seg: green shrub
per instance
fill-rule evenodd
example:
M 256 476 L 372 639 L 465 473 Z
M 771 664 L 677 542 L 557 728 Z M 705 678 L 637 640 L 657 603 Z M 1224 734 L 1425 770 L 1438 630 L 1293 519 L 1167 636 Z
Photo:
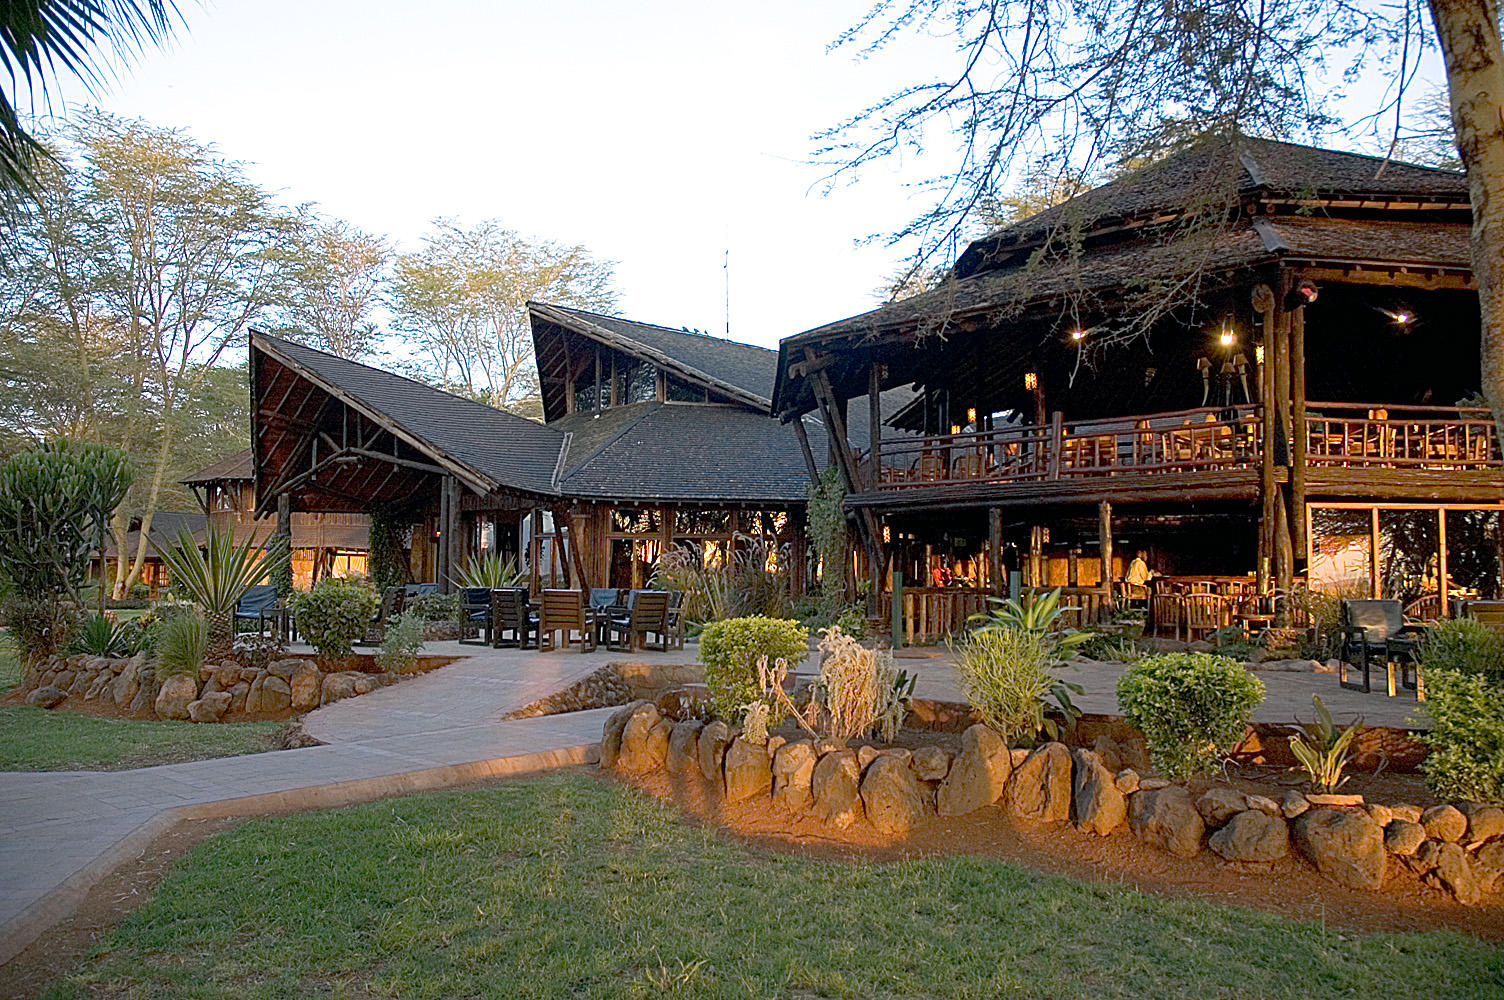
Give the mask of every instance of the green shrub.
M 1017 628 L 998 627 L 972 630 L 954 649 L 963 694 L 985 722 L 1011 744 L 1020 739 L 1033 736 L 1044 726 L 1047 695 L 1051 692 L 1053 680 L 1047 669 L 1054 662 L 1055 642 L 1047 633 Z
M 117 655 L 126 649 L 124 627 L 99 614 L 90 614 L 82 624 L 73 644 L 78 651 L 95 656 L 106 657 Z
M 406 614 L 416 617 L 419 621 L 438 621 L 451 622 L 461 620 L 461 595 L 457 593 L 445 594 L 420 594 L 409 598 L 406 603 Z
M 364 634 L 380 603 L 378 595 L 363 581 L 355 579 L 324 578 L 307 593 L 294 593 L 287 602 L 293 610 L 299 630 L 322 657 L 339 657 L 351 655 L 353 642 Z
M 1264 698 L 1264 683 L 1230 658 L 1204 653 L 1174 653 L 1145 658 L 1128 669 L 1117 682 L 1117 696 L 1129 723 L 1144 732 L 1153 765 L 1171 780 L 1182 780 L 1210 769 L 1243 736 L 1248 718 Z
M 1504 803 L 1504 683 L 1481 674 L 1451 669 L 1427 669 L 1425 673 L 1427 698 L 1423 707 L 1432 720 L 1431 729 L 1421 737 L 1431 750 L 1422 766 L 1428 784 L 1440 798 Z
M 1498 678 L 1504 677 L 1504 635 L 1474 620 L 1465 618 L 1439 622 L 1428 630 L 1420 645 L 1419 657 L 1428 673 L 1434 670 L 1452 670 Z
M 423 620 L 413 613 L 404 613 L 387 625 L 377 657 L 378 664 L 383 671 L 412 672 L 416 666 L 423 642 Z
M 796 621 L 757 616 L 722 620 L 705 624 L 700 636 L 699 654 L 711 695 L 712 708 L 716 715 L 730 723 L 738 722 L 744 706 L 760 698 L 756 663 L 759 656 L 767 656 L 770 664 L 782 657 L 791 669 L 808 657 L 808 632 Z
M 209 642 L 210 628 L 207 618 L 196 609 L 165 617 L 157 626 L 157 660 L 156 675 L 159 680 L 174 675 L 196 675 L 204 659 Z
M 1099 661 L 1132 663 L 1145 655 L 1131 636 L 1113 632 L 1094 632 L 1088 632 L 1088 638 L 1076 648 L 1082 656 Z

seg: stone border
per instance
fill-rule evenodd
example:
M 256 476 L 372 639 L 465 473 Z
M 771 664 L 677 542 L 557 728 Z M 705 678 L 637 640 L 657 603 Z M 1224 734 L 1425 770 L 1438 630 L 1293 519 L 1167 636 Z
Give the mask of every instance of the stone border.
M 1485 894 L 1504 892 L 1504 807 L 1466 803 L 1431 807 L 1367 804 L 1357 795 L 1305 795 L 1290 789 L 1278 800 L 1216 785 L 1196 796 L 1189 788 L 1124 768 L 1115 772 L 1103 764 L 1104 753 L 1054 742 L 1012 751 L 987 725 L 975 724 L 963 731 L 958 755 L 938 746 L 850 749 L 836 740 L 769 738 L 765 744 L 753 743 L 721 721 L 676 720 L 645 699 L 618 709 L 604 724 L 599 756 L 601 767 L 639 776 L 663 769 L 677 779 L 698 779 L 708 794 L 728 804 L 764 797 L 794 816 L 810 815 L 838 829 L 864 821 L 883 834 L 901 836 L 935 816 L 958 816 L 1000 802 L 1015 819 L 1041 824 L 1070 822 L 1080 831 L 1106 837 L 1126 825 L 1140 842 L 1186 859 L 1205 848 L 1227 863 L 1268 863 L 1295 853 L 1338 884 L 1355 889 L 1380 890 L 1393 867 L 1401 864 L 1464 904 L 1478 903 Z
M 590 744 L 368 778 L 170 808 L 158 812 L 0 928 L 0 964 L 8 962 L 53 926 L 72 915 L 93 886 L 119 867 L 140 857 L 153 841 L 182 821 L 258 815 L 348 806 L 395 796 L 435 790 L 484 779 L 538 773 L 557 768 L 598 762 L 598 745 Z

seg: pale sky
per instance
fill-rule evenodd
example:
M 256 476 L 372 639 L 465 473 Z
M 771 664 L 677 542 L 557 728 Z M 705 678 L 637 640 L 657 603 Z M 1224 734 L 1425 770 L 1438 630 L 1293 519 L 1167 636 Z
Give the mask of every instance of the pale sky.
M 924 205 L 924 194 L 910 194 L 915 165 L 894 159 L 822 198 L 823 169 L 810 164 L 811 135 L 905 84 L 955 69 L 952 40 L 909 37 L 866 62 L 826 46 L 867 9 L 869 0 L 723 2 L 700 0 L 635 0 L 631 3 L 452 0 L 223 0 L 203 8 L 181 0 L 187 25 L 166 51 L 149 51 L 95 103 L 112 112 L 180 128 L 247 163 L 250 177 L 291 204 L 306 201 L 410 248 L 432 218 L 449 215 L 466 224 L 490 217 L 527 234 L 578 244 L 615 263 L 622 315 L 645 321 L 725 333 L 723 252 L 729 250 L 731 337 L 774 347 L 778 339 L 876 306 L 875 289 L 895 270 L 904 250 L 858 241 L 903 224 Z M 89 99 L 78 84 L 63 83 L 63 113 Z
M 866 1 L 725 3 L 688 0 L 638 0 L 634 3 L 434 0 L 422 5 L 371 0 L 224 0 L 203 9 L 183 2 L 187 27 L 165 51 L 149 51 L 95 103 L 112 112 L 184 129 L 247 165 L 252 178 L 290 203 L 306 201 L 410 247 L 434 216 L 496 220 L 525 233 L 587 246 L 598 256 L 615 261 L 621 313 L 629 318 L 725 333 L 723 252 L 729 248 L 731 336 L 774 347 L 777 339 L 875 306 L 873 291 L 893 270 L 903 251 L 856 241 L 902 224 L 913 211 L 896 166 L 864 173 L 862 183 L 821 198 L 822 169 L 809 165 L 812 135 L 911 77 L 914 55 L 928 48 L 930 66 L 947 65 L 948 41 L 916 42 L 869 62 L 825 46 L 866 9 Z M 63 113 L 87 98 L 79 86 L 65 83 Z

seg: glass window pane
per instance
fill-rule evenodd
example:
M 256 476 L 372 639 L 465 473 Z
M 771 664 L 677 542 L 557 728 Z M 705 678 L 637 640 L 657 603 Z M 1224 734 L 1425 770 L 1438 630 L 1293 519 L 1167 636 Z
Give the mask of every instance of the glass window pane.
M 723 534 L 728 533 L 731 529 L 731 512 L 726 510 L 681 510 L 676 513 L 676 533 L 685 536 Z
M 612 513 L 612 531 L 618 533 L 655 533 L 661 529 L 661 511 L 657 508 L 617 508 Z
M 1366 597 L 1370 594 L 1371 512 L 1367 509 L 1342 509 L 1313 507 L 1311 511 L 1312 531 L 1312 550 L 1308 573 L 1311 589 L 1336 597 Z
M 1439 528 L 1437 510 L 1384 510 L 1379 511 L 1380 575 L 1380 589 L 1382 597 L 1401 600 L 1408 605 L 1438 593 Z
M 1479 511 L 1453 510 L 1446 512 L 1447 540 L 1447 565 L 1450 593 L 1459 598 L 1499 599 L 1501 593 L 1500 579 L 1501 517 L 1500 511 Z
M 577 377 L 574 388 L 576 412 L 592 412 L 598 408 L 594 370 L 594 366 L 589 366 L 586 372 Z
M 705 402 L 705 389 L 669 375 L 666 380 L 666 397 L 669 401 L 682 402 Z

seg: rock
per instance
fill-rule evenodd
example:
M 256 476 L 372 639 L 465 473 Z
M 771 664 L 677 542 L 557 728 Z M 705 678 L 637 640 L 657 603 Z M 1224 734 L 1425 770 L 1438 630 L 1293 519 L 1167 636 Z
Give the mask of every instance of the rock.
M 1102 766 L 1114 774 L 1123 768 L 1122 756 L 1115 741 L 1105 734 L 1099 734 L 1094 741 L 1093 750 L 1097 755 Z
M 1479 902 L 1481 894 L 1466 852 L 1456 843 L 1444 842 L 1437 853 L 1437 865 L 1427 878 L 1428 882 L 1450 891 L 1460 904 L 1470 905 Z
M 726 749 L 732 739 L 728 726 L 722 721 L 716 720 L 707 724 L 700 732 L 697 749 L 701 774 L 718 791 L 724 791 L 723 775 L 722 771 Z
M 924 797 L 914 774 L 905 761 L 896 756 L 885 755 L 878 758 L 867 768 L 860 784 L 859 792 L 867 818 L 877 831 L 890 835 L 903 835 L 924 819 L 925 811 Z
M 811 781 L 817 760 L 812 743 L 807 740 L 788 742 L 776 750 L 773 759 L 773 801 L 796 814 L 806 811 L 812 803 Z
M 195 722 L 218 722 L 224 715 L 229 705 L 231 696 L 227 691 L 209 693 L 188 705 L 188 717 Z
M 270 675 L 263 671 L 257 674 L 250 684 L 246 699 L 244 711 L 249 714 L 258 714 L 264 711 L 262 700 L 262 692 L 266 680 Z
M 125 666 L 120 673 L 113 681 L 111 693 L 112 699 L 117 708 L 125 709 L 135 697 L 140 687 L 140 675 L 142 664 L 137 658 L 133 657 L 125 662 Z
M 320 694 L 323 676 L 314 664 L 301 660 L 301 664 L 292 674 L 289 682 L 290 700 L 290 707 L 297 711 L 304 711 L 315 707 L 319 704 Z
M 857 760 L 859 769 L 863 771 L 877 758 L 878 752 L 876 748 L 865 745 L 857 748 Z
M 1284 816 L 1289 820 L 1304 814 L 1310 807 L 1309 801 L 1300 793 L 1292 789 L 1285 792 L 1281 797 L 1280 806 Z
M 1321 662 L 1300 658 L 1292 658 L 1288 659 L 1268 659 L 1260 661 L 1255 668 L 1260 671 L 1289 672 L 1323 672 Z
M 617 769 L 629 773 L 647 773 L 661 767 L 666 757 L 670 726 L 661 716 L 652 702 L 644 702 L 629 715 L 623 728 L 620 749 L 616 764 Z
M 245 682 L 238 682 L 229 690 L 232 697 L 231 706 L 232 711 L 238 709 L 243 711 L 249 688 L 249 684 Z M 349 694 L 354 694 L 352 690 Z
M 726 802 L 737 802 L 770 792 L 773 780 L 771 761 L 764 744 L 755 743 L 738 736 L 729 744 L 724 757 L 724 781 Z
M 940 781 L 945 778 L 951 767 L 952 754 L 946 749 L 935 746 L 924 746 L 914 750 L 910 759 L 910 765 L 918 779 L 926 781 Z
M 1130 768 L 1119 771 L 1115 778 L 1115 785 L 1125 796 L 1133 794 L 1140 788 L 1140 778 L 1138 772 Z
M 285 681 L 290 681 L 294 674 L 301 668 L 305 661 L 295 658 L 290 658 L 269 663 L 266 669 L 268 673 Z
M 1194 640 L 1187 643 L 1187 651 L 1194 653 L 1210 653 L 1214 652 L 1216 647 L 1210 642 L 1206 640 Z
M 1142 735 L 1136 735 L 1118 743 L 1125 765 L 1142 774 L 1149 770 L 1151 766 L 1146 741 Z
M 1266 796 L 1248 794 L 1247 799 L 1248 807 L 1265 813 L 1272 816 L 1284 816 L 1281 807 L 1275 800 Z
M 144 713 L 148 707 L 153 706 L 157 691 L 145 670 L 140 672 L 141 684 L 131 702 L 128 709 L 132 714 Z
M 692 719 L 687 721 L 680 721 L 672 723 L 665 759 L 665 767 L 669 774 L 679 777 L 696 777 L 700 776 L 698 750 L 699 736 L 704 723 Z
M 774 757 L 778 749 L 788 742 L 787 737 L 780 735 L 775 735 L 768 738 L 766 745 L 766 750 L 770 758 Z
M 1388 806 L 1370 803 L 1365 805 L 1364 809 L 1375 822 L 1381 827 L 1387 827 L 1393 818 L 1392 810 Z
M 1468 829 L 1465 837 L 1471 850 L 1494 838 L 1504 836 L 1504 809 L 1494 806 L 1466 803 L 1458 809 L 1468 818 Z
M 53 675 L 41 686 L 54 686 L 64 691 L 65 694 L 76 678 L 77 674 L 71 670 L 60 670 L 62 671 L 50 672 Z
M 188 704 L 198 698 L 197 682 L 192 675 L 175 675 L 168 678 L 163 682 L 154 704 L 157 715 L 163 719 L 188 719 Z
M 611 714 L 603 725 L 602 736 L 599 748 L 599 765 L 602 769 L 614 770 L 619 756 L 623 730 L 629 717 L 647 702 L 640 700 L 629 703 Z
M 1209 839 L 1208 847 L 1224 860 L 1240 862 L 1270 862 L 1286 856 L 1289 850 L 1289 837 L 1287 824 L 1283 817 L 1260 810 L 1252 809 L 1233 814 Z
M 976 724 L 969 727 L 961 736 L 961 752 L 955 758 L 946 776 L 937 789 L 937 810 L 940 815 L 961 815 L 991 804 L 1002 796 L 1012 770 L 1011 754 L 999 735 L 985 725 Z
M 861 810 L 858 763 L 855 752 L 847 750 L 828 753 L 820 757 L 813 770 L 811 778 L 811 791 L 814 811 L 824 822 L 840 827 L 847 827 L 860 818 Z
M 1393 819 L 1402 819 L 1408 822 L 1419 823 L 1424 810 L 1420 806 L 1414 805 L 1403 804 L 1389 806 Z
M 1219 786 L 1208 790 L 1196 800 L 1196 807 L 1207 828 L 1219 827 L 1235 815 L 1247 809 L 1246 797 L 1235 789 Z
M 1439 854 L 1444 842 L 1437 840 L 1425 840 L 1407 861 L 1409 867 L 1418 873 L 1424 874 L 1434 869 L 1439 861 Z
M 56 685 L 45 685 L 34 689 L 27 694 L 25 701 L 27 705 L 49 709 L 53 708 L 65 700 L 68 696 L 66 691 Z
M 1015 768 L 1021 764 L 1027 757 L 1031 751 L 1024 748 L 1017 748 L 1010 750 L 1010 768 Z
M 1306 795 L 1307 802 L 1312 806 L 1331 808 L 1343 808 L 1363 805 L 1364 799 L 1362 795 L 1352 794 L 1322 793 L 1315 793 Z
M 328 704 L 353 696 L 357 693 L 353 675 L 345 672 L 338 672 L 325 675 L 321 686 L 321 704 Z M 247 707 L 250 701 L 249 685 L 244 682 L 239 682 L 233 691 L 237 691 L 243 687 L 247 689 L 245 693 Z M 248 706 L 245 711 L 251 711 Z
M 1036 748 L 1012 774 L 1006 785 L 1006 801 L 1010 813 L 1017 818 L 1040 823 L 1063 822 L 1071 817 L 1071 783 L 1072 761 L 1070 752 L 1063 744 L 1051 742 Z
M 816 741 L 814 753 L 817 758 L 821 757 L 828 753 L 843 751 L 848 749 L 843 741 L 830 737 L 823 737 Z
M 1504 891 L 1504 841 L 1496 841 L 1486 845 L 1474 855 L 1471 864 L 1481 892 L 1495 892 Z
M 1425 828 L 1417 823 L 1394 818 L 1384 829 L 1384 846 L 1390 853 L 1403 857 L 1414 855 L 1417 850 L 1427 840 Z
M 1138 792 L 1131 797 L 1129 805 L 1129 824 L 1135 835 L 1143 842 L 1180 857 L 1189 858 L 1199 853 L 1204 824 L 1188 792 L 1180 786 L 1168 785 L 1161 788 Z
M 1334 674 L 1338 673 L 1341 667 L 1341 661 L 1335 658 L 1330 658 L 1322 663 L 1322 667 L 1317 672 L 1328 674 Z
M 1340 884 L 1356 889 L 1377 889 L 1382 886 L 1386 873 L 1387 861 L 1382 830 L 1364 811 L 1314 808 L 1296 817 L 1293 828 L 1294 841 L 1297 847 L 1321 872 Z
M 73 679 L 65 688 L 68 694 L 82 695 L 93 682 L 95 675 L 92 671 L 84 670 L 77 670 L 74 675 Z
M 351 672 L 354 694 L 359 695 L 370 693 L 383 685 L 377 675 Z M 265 700 L 263 697 L 263 710 Z
M 1094 751 L 1078 750 L 1072 752 L 1070 817 L 1075 826 L 1084 832 L 1107 836 L 1124 823 L 1128 804 L 1123 794 L 1117 787 L 1113 775 Z
M 1154 791 L 1168 787 L 1171 783 L 1165 779 L 1157 778 L 1142 778 L 1139 783 L 1139 789 L 1143 791 Z
M 261 711 L 265 713 L 277 713 L 287 710 L 291 704 L 291 692 L 288 682 L 273 674 L 268 674 L 262 683 L 261 696 Z
M 1446 842 L 1454 843 L 1462 840 L 1467 830 L 1467 817 L 1452 805 L 1439 805 L 1426 810 L 1421 816 L 1421 824 L 1425 827 L 1428 837 Z

